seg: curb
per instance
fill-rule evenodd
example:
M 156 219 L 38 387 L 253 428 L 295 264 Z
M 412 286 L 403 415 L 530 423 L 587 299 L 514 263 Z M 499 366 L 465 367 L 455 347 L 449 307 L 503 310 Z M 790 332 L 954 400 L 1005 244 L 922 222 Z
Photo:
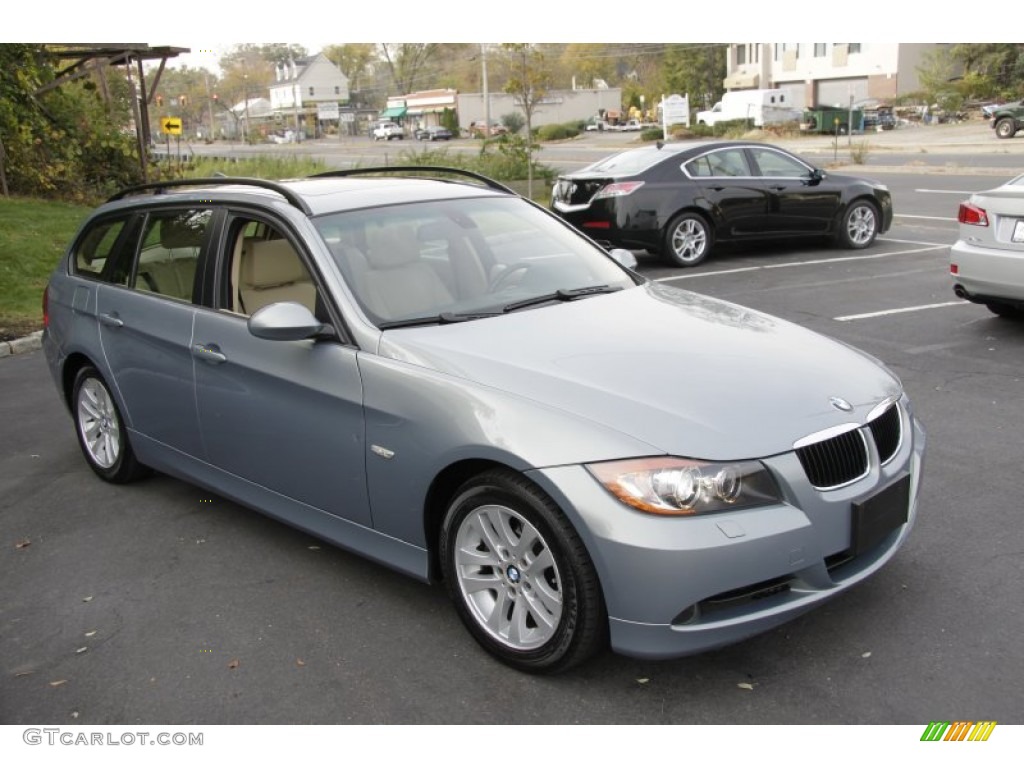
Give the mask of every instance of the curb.
M 37 350 L 41 348 L 42 342 L 43 331 L 40 330 L 21 338 L 6 342 L 7 341 L 0 342 L 0 358 Z

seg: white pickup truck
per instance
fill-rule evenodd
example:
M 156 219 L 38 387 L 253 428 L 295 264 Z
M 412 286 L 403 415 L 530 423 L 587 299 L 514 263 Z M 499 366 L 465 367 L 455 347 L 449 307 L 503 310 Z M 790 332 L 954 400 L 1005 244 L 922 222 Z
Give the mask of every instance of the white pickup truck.
M 376 125 L 372 131 L 372 136 L 375 141 L 383 139 L 388 140 L 396 138 L 400 140 L 404 139 L 404 129 L 396 123 L 392 122 L 383 122 Z

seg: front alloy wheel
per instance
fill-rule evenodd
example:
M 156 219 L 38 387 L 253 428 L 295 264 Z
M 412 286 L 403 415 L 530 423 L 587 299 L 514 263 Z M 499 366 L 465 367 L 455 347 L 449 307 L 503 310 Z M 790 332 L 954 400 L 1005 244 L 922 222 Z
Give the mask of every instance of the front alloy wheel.
M 598 651 L 605 643 L 607 623 L 596 574 L 578 535 L 552 501 L 529 481 L 506 469 L 486 472 L 461 486 L 450 506 L 440 534 L 441 561 L 447 586 L 458 613 L 476 641 L 500 660 L 523 671 L 548 673 L 560 671 L 581 662 Z
M 879 216 L 876 208 L 872 203 L 865 201 L 855 201 L 845 212 L 839 234 L 840 241 L 845 247 L 853 249 L 860 249 L 868 247 L 875 239 L 878 233 L 879 223 Z
M 710 251 L 712 239 L 709 227 L 705 219 L 699 215 L 690 213 L 684 213 L 672 220 L 666 232 L 664 252 L 675 265 L 685 267 L 695 266 L 704 261 Z
M 1010 118 L 1002 118 L 996 125 L 995 131 L 998 138 L 1003 139 L 1012 138 L 1016 132 L 1016 125 L 1014 120 Z

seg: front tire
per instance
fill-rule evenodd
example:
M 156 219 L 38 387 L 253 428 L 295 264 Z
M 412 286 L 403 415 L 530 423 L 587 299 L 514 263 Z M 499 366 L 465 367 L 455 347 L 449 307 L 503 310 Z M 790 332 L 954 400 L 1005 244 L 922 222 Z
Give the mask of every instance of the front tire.
M 93 366 L 84 366 L 76 375 L 72 391 L 72 405 L 78 439 L 84 456 L 91 469 L 105 481 L 118 484 L 127 483 L 145 474 L 146 468 L 137 461 L 118 408 L 101 374 Z
M 866 200 L 857 200 L 850 204 L 843 214 L 837 237 L 841 246 L 850 249 L 861 249 L 866 248 L 872 244 L 877 236 L 879 228 L 879 215 L 878 208 L 872 203 Z
M 528 480 L 509 470 L 491 470 L 472 479 L 458 489 L 447 511 L 440 535 L 440 558 L 448 591 L 465 626 L 482 647 L 507 665 L 529 673 L 556 673 L 587 660 L 607 645 L 607 620 L 597 575 L 579 536 L 552 500 Z
M 1001 139 L 1008 139 L 1013 137 L 1017 130 L 1015 121 L 1011 118 L 1003 118 L 998 121 L 995 127 L 996 136 Z
M 683 213 L 673 219 L 666 230 L 662 252 L 672 264 L 682 267 L 690 267 L 698 265 L 706 259 L 712 247 L 713 238 L 709 224 L 701 215 L 693 213 Z

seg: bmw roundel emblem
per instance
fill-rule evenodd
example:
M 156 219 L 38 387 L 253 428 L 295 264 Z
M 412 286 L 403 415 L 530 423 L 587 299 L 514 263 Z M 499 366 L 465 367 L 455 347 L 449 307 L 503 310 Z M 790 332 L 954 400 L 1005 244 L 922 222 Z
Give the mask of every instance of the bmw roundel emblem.
M 830 397 L 829 401 L 832 406 L 840 411 L 849 412 L 853 410 L 853 406 L 846 400 L 840 397 Z

